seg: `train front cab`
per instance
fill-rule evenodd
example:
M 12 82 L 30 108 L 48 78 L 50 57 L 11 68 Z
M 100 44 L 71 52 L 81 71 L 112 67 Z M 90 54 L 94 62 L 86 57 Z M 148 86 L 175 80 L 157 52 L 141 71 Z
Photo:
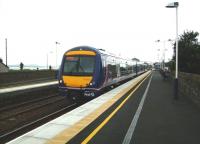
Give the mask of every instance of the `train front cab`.
M 98 73 L 102 73 L 101 60 L 100 56 L 97 51 L 87 50 L 89 49 L 83 50 L 85 49 L 76 49 L 66 52 L 63 58 L 62 65 L 60 70 L 59 91 L 61 95 L 65 96 L 70 99 L 76 100 L 80 100 L 88 98 L 92 98 L 98 95 L 98 88 L 101 83 L 102 75 Z

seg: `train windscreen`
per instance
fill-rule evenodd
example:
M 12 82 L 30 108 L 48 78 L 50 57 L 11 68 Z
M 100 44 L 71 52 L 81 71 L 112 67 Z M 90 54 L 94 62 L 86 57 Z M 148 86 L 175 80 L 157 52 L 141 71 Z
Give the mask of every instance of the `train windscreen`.
M 87 76 L 92 75 L 94 71 L 95 57 L 93 56 L 66 56 L 65 58 L 63 72 L 64 75 L 83 75 Z

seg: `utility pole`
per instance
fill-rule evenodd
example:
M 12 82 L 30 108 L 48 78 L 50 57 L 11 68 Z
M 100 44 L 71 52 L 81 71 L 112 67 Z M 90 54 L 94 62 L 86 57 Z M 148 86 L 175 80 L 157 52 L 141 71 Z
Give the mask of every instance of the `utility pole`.
M 5 44 L 6 54 L 6 67 L 7 65 L 7 37 L 5 40 Z
M 47 52 L 46 59 L 47 69 L 48 71 L 48 54 Z
M 56 41 L 55 43 L 56 45 L 56 63 L 55 69 L 57 69 L 57 50 L 58 46 L 57 45 L 60 45 L 60 43 Z

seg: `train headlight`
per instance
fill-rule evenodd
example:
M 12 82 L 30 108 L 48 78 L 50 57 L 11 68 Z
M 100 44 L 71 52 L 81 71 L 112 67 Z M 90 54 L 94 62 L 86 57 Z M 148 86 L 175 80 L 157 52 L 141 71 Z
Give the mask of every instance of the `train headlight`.
M 91 82 L 90 81 L 89 86 L 95 85 L 95 82 Z
M 63 80 L 59 80 L 60 85 L 62 82 L 63 84 Z

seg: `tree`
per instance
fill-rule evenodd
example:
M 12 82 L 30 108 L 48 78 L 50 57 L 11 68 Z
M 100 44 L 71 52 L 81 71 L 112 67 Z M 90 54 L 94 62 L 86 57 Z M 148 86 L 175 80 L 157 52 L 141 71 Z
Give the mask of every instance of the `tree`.
M 199 34 L 198 32 L 190 31 L 185 31 L 180 37 L 178 45 L 178 57 L 179 71 L 191 73 L 199 73 L 200 75 L 200 46 L 198 42 L 198 38 Z M 175 54 L 176 48 L 176 43 L 174 43 L 174 52 Z M 174 55 L 173 59 L 175 62 L 175 55 Z

